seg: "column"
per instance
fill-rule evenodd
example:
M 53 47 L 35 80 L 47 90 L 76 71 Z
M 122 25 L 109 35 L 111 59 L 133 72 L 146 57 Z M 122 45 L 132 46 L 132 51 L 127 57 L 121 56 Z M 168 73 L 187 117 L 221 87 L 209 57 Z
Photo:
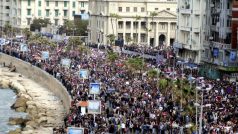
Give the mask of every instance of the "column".
M 126 21 L 123 21 L 123 38 L 125 42 L 126 39 Z
M 167 37 L 167 46 L 170 46 L 170 28 L 171 22 L 168 22 L 168 26 Z
M 131 33 L 130 35 L 132 40 L 133 40 L 133 35 L 134 31 L 133 24 L 135 22 L 131 21 L 131 31 L 130 29 Z
M 147 32 L 146 30 L 147 38 L 147 46 L 150 46 L 150 21 L 148 21 L 147 24 Z
M 154 37 L 155 41 L 155 46 L 154 44 L 155 47 L 158 46 L 159 42 L 158 40 L 160 38 L 158 37 L 159 31 L 158 26 L 159 28 L 159 21 L 158 23 L 156 22 L 155 35 Z
M 137 39 L 138 39 L 137 43 L 140 44 L 141 40 L 141 21 L 138 21 L 138 33 L 137 37 L 138 35 Z

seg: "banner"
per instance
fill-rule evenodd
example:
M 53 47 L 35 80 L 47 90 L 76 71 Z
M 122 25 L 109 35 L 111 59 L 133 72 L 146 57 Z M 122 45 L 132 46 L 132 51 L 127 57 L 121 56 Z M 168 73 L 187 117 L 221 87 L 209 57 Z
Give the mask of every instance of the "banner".
M 6 40 L 7 39 L 0 38 L 0 45 L 6 45 L 6 42 L 5 44 Z
M 20 44 L 20 51 L 25 52 L 29 51 L 28 50 L 28 48 L 27 44 L 21 43 Z
M 89 94 L 100 94 L 100 83 L 90 83 L 89 92 Z
M 218 57 L 219 55 L 219 49 L 217 48 L 213 48 L 213 55 L 214 57 Z
M 84 129 L 83 128 L 73 127 L 68 127 L 68 134 L 84 134 Z
M 80 69 L 79 73 L 79 77 L 82 79 L 88 79 L 88 70 L 84 69 Z
M 65 67 L 70 67 L 71 61 L 70 59 L 61 59 L 61 65 Z
M 49 58 L 49 52 L 47 51 L 42 51 L 42 59 L 45 60 Z
M 88 103 L 88 113 L 91 114 L 100 114 L 101 112 L 101 101 L 93 100 L 89 100 Z
M 230 54 L 230 61 L 235 61 L 236 59 L 236 55 L 237 55 L 235 51 L 231 51 Z

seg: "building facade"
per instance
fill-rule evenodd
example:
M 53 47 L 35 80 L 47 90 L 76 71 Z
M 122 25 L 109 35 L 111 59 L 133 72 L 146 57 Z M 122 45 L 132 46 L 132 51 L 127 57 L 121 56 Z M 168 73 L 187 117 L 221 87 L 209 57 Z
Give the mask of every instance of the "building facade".
M 6 23 L 10 23 L 13 27 L 20 28 L 25 28 L 29 27 L 31 23 L 34 18 L 40 18 L 44 19 L 45 18 L 50 19 L 51 23 L 56 26 L 59 25 L 63 25 L 64 21 L 67 20 L 72 20 L 74 19 L 74 15 L 78 15 L 87 13 L 88 11 L 88 0 L 0 0 L 0 26 L 3 27 Z
M 116 39 L 123 39 L 125 43 L 133 43 L 141 45 L 154 46 L 168 46 L 174 42 L 177 16 L 176 13 L 177 4 L 176 0 L 136 0 L 138 1 L 130 0 L 89 0 L 89 24 L 88 29 L 89 43 L 98 44 L 109 44 L 108 41 L 107 36 L 113 33 L 116 37 Z
M 238 72 L 238 62 L 237 55 L 238 51 L 237 42 L 237 38 L 238 16 L 238 1 L 234 0 L 208 0 L 207 3 L 206 13 L 207 13 L 205 32 L 204 49 L 202 56 L 202 59 L 205 64 L 204 65 L 203 73 L 212 78 L 217 78 L 221 77 L 225 75 L 230 76 L 235 76 L 234 73 Z
M 201 55 L 203 50 L 204 28 L 206 18 L 205 17 L 206 1 L 208 0 L 179 0 L 178 3 L 178 8 L 177 10 L 178 14 L 178 18 L 176 36 L 176 40 L 174 44 L 174 47 L 178 56 L 186 60 L 190 61 L 194 63 L 201 63 Z

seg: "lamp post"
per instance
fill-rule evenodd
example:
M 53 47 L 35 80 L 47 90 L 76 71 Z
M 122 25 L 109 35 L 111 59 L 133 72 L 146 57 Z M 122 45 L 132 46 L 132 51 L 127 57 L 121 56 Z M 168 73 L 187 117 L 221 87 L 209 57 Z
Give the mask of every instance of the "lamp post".
M 205 88 L 204 82 L 202 82 L 202 87 L 196 87 L 196 103 L 194 105 L 196 106 L 196 110 L 198 106 L 199 108 L 200 106 L 200 110 L 199 125 L 199 134 L 202 134 L 202 124 L 203 112 L 203 108 L 205 107 L 209 107 L 212 105 L 210 104 L 205 104 L 204 106 L 203 101 L 204 90 L 205 91 L 210 91 L 212 88 L 211 84 L 209 87 Z M 201 106 L 199 103 L 198 105 L 197 99 L 197 91 L 202 91 L 201 98 L 202 98 L 201 102 Z M 198 125 L 197 119 L 198 115 L 198 111 L 197 109 L 196 112 L 196 134 L 197 132 L 197 123 Z

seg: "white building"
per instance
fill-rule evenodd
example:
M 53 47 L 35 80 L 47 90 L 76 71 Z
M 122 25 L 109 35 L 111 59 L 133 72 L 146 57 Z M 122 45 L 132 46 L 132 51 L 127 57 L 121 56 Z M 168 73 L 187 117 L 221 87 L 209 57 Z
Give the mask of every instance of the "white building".
M 88 0 L 0 0 L 0 26 L 2 27 L 8 22 L 13 26 L 17 28 L 24 28 L 29 27 L 29 26 L 34 18 L 40 18 L 44 19 L 45 18 L 50 19 L 51 23 L 55 25 L 63 25 L 64 21 L 67 20 L 72 20 L 74 19 L 74 15 L 78 15 L 87 13 L 88 11 Z
M 200 63 L 201 61 L 201 54 L 203 50 L 204 31 L 205 23 L 206 17 L 205 19 L 206 4 L 207 0 L 178 0 L 178 20 L 177 25 L 176 40 L 174 44 L 174 47 L 177 51 L 177 55 L 182 58 L 186 60 L 189 60 L 195 63 Z
M 176 22 L 177 20 L 176 12 L 177 4 L 176 0 L 122 0 L 102 0 L 98 1 L 93 0 L 89 0 L 89 25 L 88 29 L 89 35 L 89 43 L 98 44 L 108 44 L 107 35 L 113 34 L 118 38 L 123 38 L 125 42 L 128 38 L 132 39 L 131 44 L 133 42 L 142 45 L 150 45 L 152 46 L 165 45 L 169 46 L 174 41 L 175 37 Z M 151 15 L 154 11 L 158 14 L 153 17 Z M 112 17 L 112 14 L 120 16 L 118 18 Z

